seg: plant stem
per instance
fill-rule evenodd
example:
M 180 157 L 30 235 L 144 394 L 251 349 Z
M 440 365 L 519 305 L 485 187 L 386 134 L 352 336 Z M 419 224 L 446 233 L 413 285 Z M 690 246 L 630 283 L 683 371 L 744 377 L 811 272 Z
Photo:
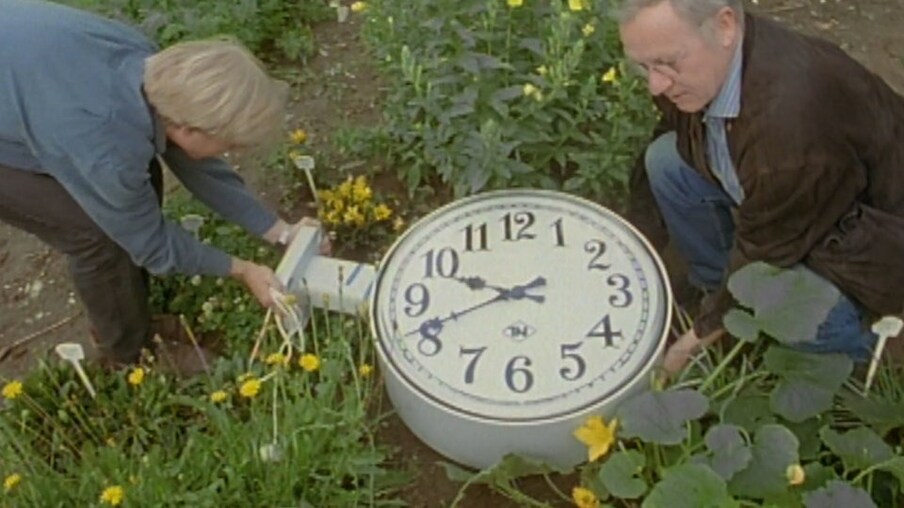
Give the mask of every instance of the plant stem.
M 722 361 L 709 375 L 700 386 L 699 391 L 704 392 L 716 379 L 734 359 L 738 355 L 745 344 L 743 341 L 739 341 L 725 357 Z

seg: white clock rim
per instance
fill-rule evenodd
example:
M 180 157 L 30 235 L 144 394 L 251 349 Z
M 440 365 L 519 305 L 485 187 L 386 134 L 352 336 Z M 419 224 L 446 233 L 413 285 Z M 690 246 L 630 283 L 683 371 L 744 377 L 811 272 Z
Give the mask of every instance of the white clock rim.
M 378 264 L 368 306 L 371 334 L 376 343 L 376 350 L 383 366 L 388 367 L 392 375 L 420 399 L 441 410 L 453 413 L 459 417 L 481 423 L 504 423 L 508 425 L 522 425 L 528 427 L 556 423 L 572 419 L 575 414 L 581 414 L 596 408 L 606 406 L 618 401 L 627 394 L 638 389 L 639 384 L 656 366 L 663 353 L 670 330 L 673 309 L 673 297 L 669 277 L 663 261 L 650 242 L 634 225 L 612 210 L 590 200 L 564 192 L 544 189 L 504 189 L 484 192 L 455 200 L 436 209 L 419 219 L 393 242 Z M 622 382 L 617 390 L 608 393 L 606 397 L 595 399 L 585 404 L 560 412 L 532 417 L 498 417 L 480 414 L 462 409 L 438 399 L 413 382 L 388 356 L 379 324 L 377 301 L 381 293 L 384 268 L 408 238 L 435 221 L 430 220 L 451 210 L 465 207 L 477 201 L 490 200 L 501 197 L 536 197 L 571 201 L 575 204 L 593 209 L 605 215 L 610 216 L 631 234 L 636 241 L 643 247 L 660 276 L 659 281 L 662 286 L 664 315 L 657 345 L 650 353 L 644 366 L 638 369 L 637 383 Z

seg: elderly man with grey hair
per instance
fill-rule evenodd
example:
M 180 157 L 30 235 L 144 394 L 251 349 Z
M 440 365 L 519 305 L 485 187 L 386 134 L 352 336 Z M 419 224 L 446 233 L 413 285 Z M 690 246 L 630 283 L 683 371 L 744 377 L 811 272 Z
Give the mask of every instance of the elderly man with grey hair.
M 740 0 L 624 0 L 618 25 L 626 56 L 644 76 L 662 117 L 651 144 L 631 176 L 632 199 L 628 217 L 661 247 L 668 237 L 688 263 L 690 283 L 705 293 L 693 328 L 669 348 L 663 367 L 672 374 L 682 369 L 695 352 L 723 335 L 722 316 L 735 304 L 726 286 L 729 275 L 753 261 L 763 261 L 782 268 L 814 272 L 838 298 L 806 350 L 845 353 L 857 360 L 867 360 L 877 338 L 864 325 L 879 315 L 900 313 L 904 307 L 904 100 L 879 78 L 832 44 L 791 31 L 770 20 L 744 13 Z

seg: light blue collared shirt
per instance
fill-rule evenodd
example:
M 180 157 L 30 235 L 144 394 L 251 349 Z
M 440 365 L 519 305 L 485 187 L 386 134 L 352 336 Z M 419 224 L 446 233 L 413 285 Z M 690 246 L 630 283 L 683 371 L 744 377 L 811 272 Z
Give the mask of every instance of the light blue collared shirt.
M 704 121 L 706 125 L 706 145 L 709 164 L 715 176 L 721 183 L 723 188 L 730 197 L 739 205 L 744 200 L 744 192 L 739 182 L 736 170 L 730 156 L 725 129 L 725 119 L 734 119 L 739 115 L 741 95 L 741 75 L 743 55 L 742 49 L 743 41 L 739 41 L 730 64 L 728 75 L 718 94 L 708 107 L 704 115 Z

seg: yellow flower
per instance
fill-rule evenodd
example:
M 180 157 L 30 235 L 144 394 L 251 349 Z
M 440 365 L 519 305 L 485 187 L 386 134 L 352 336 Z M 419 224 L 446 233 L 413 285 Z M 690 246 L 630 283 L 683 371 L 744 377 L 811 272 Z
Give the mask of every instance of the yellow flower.
M 353 3 L 352 3 L 350 7 L 351 11 L 357 13 L 363 12 L 367 9 L 367 5 L 366 2 L 361 1 L 357 1 Z
M 313 354 L 305 354 L 300 358 L 298 363 L 305 371 L 309 372 L 313 372 L 319 369 L 321 362 L 317 356 Z
M 343 216 L 343 223 L 350 225 L 364 226 L 366 220 L 364 215 L 360 210 L 358 206 L 350 206 L 345 212 Z
M 371 199 L 373 193 L 364 176 L 359 176 L 355 181 L 352 190 L 352 197 L 355 202 L 363 204 Z
M 588 460 L 593 461 L 607 454 L 610 448 L 615 441 L 615 436 L 617 425 L 617 419 L 613 419 L 607 427 L 600 416 L 591 416 L 585 421 L 583 426 L 574 431 L 574 436 L 588 447 Z
M 256 379 L 249 379 L 240 386 L 239 392 L 242 397 L 249 398 L 254 398 L 259 392 L 261 388 L 261 384 L 260 380 Z
M 241 374 L 237 379 L 238 382 L 241 383 L 248 380 L 253 378 L 255 374 L 248 372 Z
M 21 382 L 17 380 L 12 381 L 3 386 L 2 392 L 2 396 L 7 399 L 11 400 L 15 399 L 20 396 L 23 392 L 23 386 Z
M 360 376 L 363 378 L 369 377 L 372 373 L 373 372 L 373 368 L 371 365 L 367 364 L 362 364 L 361 366 L 360 364 L 358 371 Z
M 588 23 L 582 28 L 582 32 L 585 37 L 588 37 L 594 33 L 595 29 L 594 25 L 590 23 Z
M 507 0 L 507 4 L 510 8 L 514 8 L 521 7 L 523 4 L 523 0 Z
M 524 84 L 522 89 L 524 97 L 525 96 L 531 96 L 536 93 L 540 90 L 534 85 L 530 83 L 525 83 L 527 84 Z
M 214 403 L 219 403 L 224 401 L 228 398 L 228 394 L 222 390 L 218 390 L 211 393 L 209 397 L 210 401 Z
M 268 365 L 286 364 L 287 358 L 281 353 L 272 353 L 267 356 L 264 362 Z
M 353 180 L 350 176 L 349 178 L 338 186 L 336 190 L 337 197 L 341 198 L 343 197 L 347 198 L 351 198 L 353 193 Z
M 568 0 L 568 6 L 571 11 L 579 11 L 584 10 L 587 6 L 585 0 Z
M 617 80 L 617 72 L 615 67 L 611 67 L 608 71 L 602 75 L 601 80 L 605 83 L 615 83 Z
M 537 66 L 536 71 L 539 75 L 543 76 L 547 75 L 548 71 L 548 68 L 544 65 L 542 65 L 538 67 Z
M 145 376 L 145 372 L 143 368 L 137 367 L 132 370 L 127 377 L 128 383 L 134 386 L 137 386 L 143 383 Z
M 400 216 L 396 216 L 395 220 L 393 222 L 393 226 L 392 226 L 394 231 L 397 232 L 401 231 L 406 225 L 405 220 Z
M 100 497 L 100 501 L 105 504 L 108 504 L 112 506 L 119 506 L 123 502 L 124 496 L 124 491 L 122 487 L 117 485 L 117 486 L 106 487 Z
M 598 508 L 599 503 L 597 498 L 593 491 L 582 487 L 574 487 L 572 491 L 572 499 L 578 508 Z
M 22 479 L 21 475 L 17 473 L 13 473 L 6 477 L 4 481 L 4 492 L 9 493 L 21 483 Z
M 341 222 L 341 218 L 338 211 L 332 210 L 320 216 L 321 218 L 326 225 L 330 226 L 337 225 Z
M 790 485 L 795 486 L 803 484 L 805 480 L 805 472 L 800 464 L 792 464 L 787 467 L 786 472 L 786 477 Z
M 308 136 L 306 132 L 302 129 L 296 129 L 290 133 L 290 138 L 293 143 L 298 144 L 302 144 L 306 142 Z
M 388 219 L 392 214 L 392 210 L 386 205 L 381 203 L 375 207 L 373 211 L 375 220 L 378 221 L 382 221 Z

